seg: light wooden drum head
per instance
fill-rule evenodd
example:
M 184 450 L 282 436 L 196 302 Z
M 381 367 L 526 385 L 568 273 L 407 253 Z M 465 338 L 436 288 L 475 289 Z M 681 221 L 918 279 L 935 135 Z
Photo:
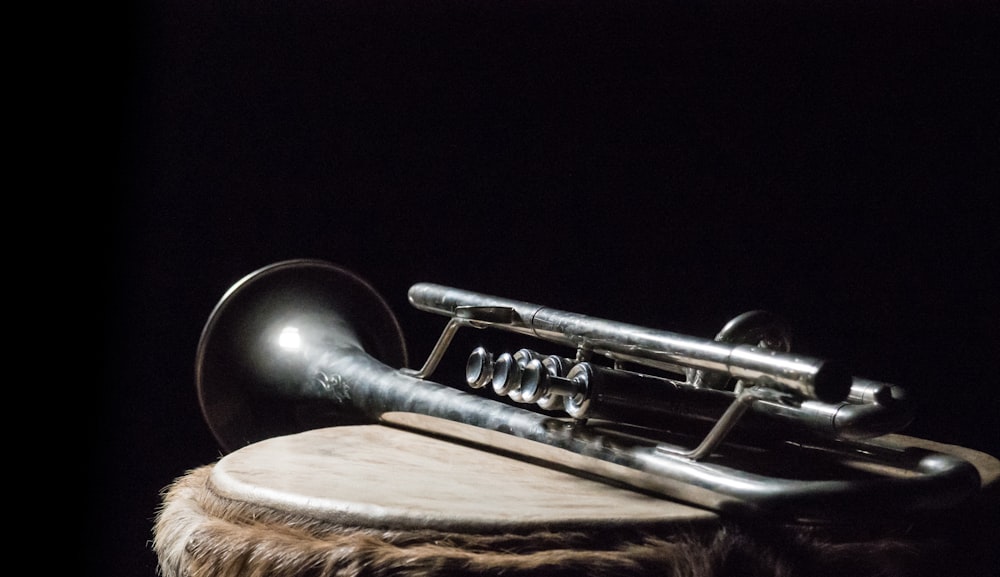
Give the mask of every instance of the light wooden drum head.
M 467 532 L 528 531 L 542 529 L 700 523 L 716 519 L 713 513 L 473 448 L 394 428 L 374 425 L 330 428 L 266 440 L 231 453 L 218 462 L 211 473 L 211 488 L 220 496 L 333 523 L 393 529 L 427 528 Z

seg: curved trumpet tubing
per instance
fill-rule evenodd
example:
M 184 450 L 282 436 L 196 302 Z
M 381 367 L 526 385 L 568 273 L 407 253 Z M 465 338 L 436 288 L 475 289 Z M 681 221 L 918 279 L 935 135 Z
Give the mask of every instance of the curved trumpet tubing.
M 814 520 L 884 511 L 902 514 L 953 507 L 979 488 L 977 468 L 957 456 L 918 448 L 888 434 L 909 422 L 912 412 L 901 388 L 852 376 L 837 363 L 790 353 L 787 335 L 769 314 L 741 315 L 711 340 L 604 320 L 523 302 L 425 283 L 412 286 L 408 298 L 416 308 L 448 317 L 440 339 L 421 369 L 409 369 L 400 326 L 384 300 L 370 285 L 347 270 L 322 261 L 298 260 L 277 263 L 248 274 L 227 291 L 211 314 L 199 340 L 195 374 L 202 411 L 215 436 L 227 451 L 268 437 L 326 426 L 377 422 L 424 431 L 720 511 L 774 515 Z M 511 397 L 503 401 L 429 380 L 457 331 L 464 327 L 512 332 L 570 348 L 574 354 L 563 356 L 524 349 L 496 354 L 481 348 L 469 354 L 464 385 Z

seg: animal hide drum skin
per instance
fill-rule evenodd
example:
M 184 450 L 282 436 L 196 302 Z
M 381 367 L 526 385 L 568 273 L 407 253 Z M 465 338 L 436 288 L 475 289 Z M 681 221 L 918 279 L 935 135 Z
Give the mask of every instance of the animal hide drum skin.
M 311 519 L 214 495 L 209 482 L 212 464 L 189 471 L 166 488 L 155 520 L 153 545 L 162 577 L 449 577 L 468 576 L 525 577 L 530 576 L 645 577 L 796 576 L 866 577 L 962 575 L 986 575 L 996 560 L 995 548 L 984 545 L 998 527 L 969 527 L 979 539 L 955 538 L 951 527 L 936 525 L 933 530 L 913 525 L 889 531 L 870 527 L 830 528 L 723 523 L 709 529 L 688 527 L 656 532 L 617 529 L 600 531 L 537 531 L 528 533 L 470 534 L 425 530 L 389 530 L 347 526 Z

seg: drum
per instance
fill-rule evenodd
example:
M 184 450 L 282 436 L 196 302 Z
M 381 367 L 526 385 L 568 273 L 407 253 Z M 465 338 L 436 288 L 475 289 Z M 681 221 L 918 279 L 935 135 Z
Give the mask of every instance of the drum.
M 155 520 L 153 545 L 163 577 L 278 577 L 389 576 L 412 577 L 576 575 L 596 576 L 837 575 L 910 575 L 967 574 L 989 563 L 970 540 L 941 538 L 948 528 L 886 527 L 877 521 L 837 528 L 772 524 L 759 520 L 725 519 L 711 512 L 515 458 L 383 425 L 361 425 L 320 429 L 260 441 L 233 452 L 214 463 L 190 471 L 166 488 Z

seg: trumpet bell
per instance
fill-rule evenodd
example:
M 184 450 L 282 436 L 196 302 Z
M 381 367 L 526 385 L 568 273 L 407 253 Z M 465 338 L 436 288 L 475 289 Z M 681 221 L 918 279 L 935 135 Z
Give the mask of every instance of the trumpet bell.
M 304 431 L 320 426 L 367 423 L 372 419 L 342 409 L 337 399 L 323 395 L 324 383 L 315 383 L 316 373 L 311 369 L 321 351 L 359 350 L 392 367 L 407 366 L 407 353 L 400 325 L 386 302 L 367 282 L 345 269 L 326 262 L 304 259 L 275 263 L 243 277 L 227 291 L 211 313 L 201 335 L 196 355 L 195 379 L 201 411 L 214 436 L 227 452 L 266 438 Z

